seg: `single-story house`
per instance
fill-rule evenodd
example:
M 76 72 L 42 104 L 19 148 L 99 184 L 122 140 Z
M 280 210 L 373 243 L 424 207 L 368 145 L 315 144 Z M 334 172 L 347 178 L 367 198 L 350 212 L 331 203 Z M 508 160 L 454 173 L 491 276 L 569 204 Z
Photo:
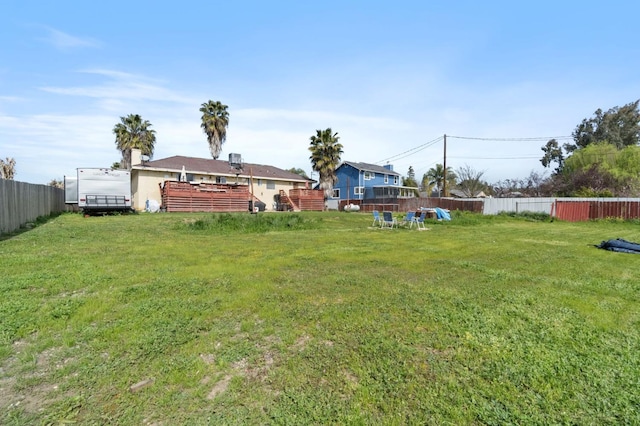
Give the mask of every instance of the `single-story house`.
M 479 191 L 479 192 L 472 196 L 469 195 L 468 192 L 462 190 L 456 189 L 451 189 L 448 191 L 451 197 L 456 198 L 485 198 L 487 197 L 485 193 L 483 191 Z
M 291 172 L 272 166 L 248 163 L 231 165 L 228 161 L 181 156 L 176 156 L 150 161 L 143 161 L 140 151 L 133 149 L 132 154 L 131 184 L 132 188 L 132 207 L 137 211 L 144 210 L 148 201 L 153 200 L 161 205 L 163 184 L 168 181 L 175 182 L 185 181 L 194 185 L 219 184 L 231 186 L 235 185 L 242 186 L 251 191 L 254 200 L 264 202 L 266 210 L 274 210 L 281 194 L 290 194 L 291 190 L 311 188 L 312 180 Z

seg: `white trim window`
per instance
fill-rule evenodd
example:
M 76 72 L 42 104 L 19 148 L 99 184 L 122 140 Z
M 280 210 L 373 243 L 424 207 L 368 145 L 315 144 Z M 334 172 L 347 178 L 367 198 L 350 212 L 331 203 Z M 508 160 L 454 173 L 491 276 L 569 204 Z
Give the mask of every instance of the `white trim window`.
M 388 184 L 388 175 L 385 174 L 384 177 L 384 183 L 387 184 Z
M 354 188 L 354 195 L 363 195 L 364 193 L 364 187 L 362 186 L 357 186 L 355 187 Z
M 364 172 L 364 180 L 371 180 L 375 179 L 375 172 L 365 171 Z
M 398 178 L 398 176 L 394 176 L 394 185 L 398 185 L 399 181 Z
M 339 200 L 340 196 L 340 190 L 339 188 L 337 189 L 333 189 L 332 197 L 334 198 L 338 198 Z

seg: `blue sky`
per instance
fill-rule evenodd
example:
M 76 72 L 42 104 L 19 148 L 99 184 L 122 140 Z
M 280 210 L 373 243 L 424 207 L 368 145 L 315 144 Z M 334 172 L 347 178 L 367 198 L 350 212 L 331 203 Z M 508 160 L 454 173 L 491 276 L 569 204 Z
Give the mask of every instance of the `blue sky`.
M 388 161 L 404 176 L 411 165 L 419 177 L 444 158 L 443 142 L 434 140 L 445 134 L 479 139 L 447 138 L 447 165 L 454 169 L 467 165 L 483 173 L 487 182 L 526 177 L 532 171 L 545 172 L 539 161 L 546 140 L 516 140 L 526 138 L 570 135 L 577 124 L 597 110 L 620 106 L 640 98 L 640 49 L 638 26 L 640 3 L 631 1 L 442 2 L 420 1 L 240 1 L 228 2 L 184 0 L 180 2 L 114 1 L 6 1 L 0 14 L 0 158 L 16 158 L 16 180 L 42 184 L 74 174 L 77 167 L 107 167 L 120 159 L 112 129 L 122 116 L 135 113 L 150 121 L 157 133 L 155 159 L 179 155 L 209 158 L 208 145 L 200 127 L 200 105 L 210 99 L 229 105 L 230 124 L 220 160 L 239 152 L 246 162 L 310 170 L 308 140 L 318 129 L 333 128 L 344 147 L 343 160 L 383 164 Z

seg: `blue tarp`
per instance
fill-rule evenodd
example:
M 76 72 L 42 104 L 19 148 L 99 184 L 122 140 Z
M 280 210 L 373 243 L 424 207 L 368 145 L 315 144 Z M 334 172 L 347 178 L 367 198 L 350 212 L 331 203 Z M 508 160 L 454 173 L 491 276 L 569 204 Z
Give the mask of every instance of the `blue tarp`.
M 450 221 L 451 219 L 450 215 L 446 210 L 436 207 L 435 210 L 436 211 L 437 219 L 441 220 L 445 220 Z
M 602 241 L 601 244 L 595 246 L 595 247 L 611 251 L 618 252 L 631 253 L 640 254 L 640 244 L 632 242 L 619 238 L 606 241 Z

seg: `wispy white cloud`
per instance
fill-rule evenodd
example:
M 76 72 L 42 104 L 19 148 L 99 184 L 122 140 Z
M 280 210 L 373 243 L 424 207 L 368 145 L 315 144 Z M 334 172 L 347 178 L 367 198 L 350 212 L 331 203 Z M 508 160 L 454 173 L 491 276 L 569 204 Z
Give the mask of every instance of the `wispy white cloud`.
M 39 114 L 35 115 L 15 116 L 0 115 L 0 140 L 4 141 L 2 149 L 7 155 L 15 158 L 17 171 L 16 180 L 45 184 L 54 178 L 60 178 L 65 175 L 74 175 L 76 167 L 102 167 L 109 166 L 119 158 L 113 137 L 109 132 L 113 125 L 111 117 L 98 115 L 68 115 Z
M 6 102 L 6 103 L 23 101 L 24 99 L 24 98 L 16 96 L 0 96 L 0 102 Z
M 82 37 L 74 36 L 51 27 L 45 26 L 43 28 L 46 30 L 47 34 L 42 40 L 53 46 L 57 49 L 65 51 L 78 48 L 96 48 L 101 46 L 101 42 L 89 37 Z
M 407 107 L 398 101 L 392 109 L 366 108 L 355 110 L 342 106 L 330 105 L 296 107 L 294 103 L 281 103 L 278 108 L 235 107 L 234 99 L 223 100 L 230 105 L 230 123 L 221 159 L 232 152 L 241 154 L 247 162 L 273 165 L 282 168 L 299 167 L 310 171 L 309 140 L 316 130 L 330 127 L 340 135 L 344 148 L 343 160 L 377 162 L 423 144 L 445 133 L 462 136 L 497 137 L 519 137 L 567 133 L 566 110 L 576 110 L 573 101 L 556 100 L 551 103 L 533 96 L 541 91 L 540 86 L 527 84 L 495 90 L 453 93 L 452 98 L 436 105 L 432 101 Z M 58 105 L 72 105 L 72 115 L 56 115 L 51 110 L 39 115 L 20 116 L 0 113 L 0 140 L 10 140 L 12 149 L 20 166 L 29 163 L 30 181 L 39 183 L 74 172 L 77 167 L 106 167 L 119 158 L 111 131 L 120 116 L 137 112 L 150 121 L 157 132 L 155 159 L 178 155 L 209 157 L 206 139 L 200 127 L 201 95 L 173 86 L 170 81 L 109 69 L 86 69 L 81 71 L 90 81 L 86 85 L 51 86 L 40 88 L 53 96 Z M 522 176 L 541 166 L 537 159 L 505 161 L 480 160 L 479 157 L 498 158 L 509 156 L 539 154 L 542 143 L 531 143 L 527 146 L 451 139 L 448 147 L 449 165 L 455 168 L 467 163 L 487 172 L 485 177 L 491 182 L 510 176 Z M 419 177 L 443 157 L 442 144 L 437 144 L 410 157 L 394 161 L 395 170 L 404 174 L 411 165 Z
M 90 74 L 107 77 L 109 79 L 94 85 L 87 86 L 65 87 L 46 86 L 39 88 L 45 92 L 63 95 L 98 98 L 108 106 L 110 102 L 116 105 L 118 100 L 123 101 L 130 100 L 193 104 L 197 104 L 194 98 L 162 86 L 162 81 L 154 80 L 138 75 L 110 70 L 99 69 L 79 71 L 81 73 Z

